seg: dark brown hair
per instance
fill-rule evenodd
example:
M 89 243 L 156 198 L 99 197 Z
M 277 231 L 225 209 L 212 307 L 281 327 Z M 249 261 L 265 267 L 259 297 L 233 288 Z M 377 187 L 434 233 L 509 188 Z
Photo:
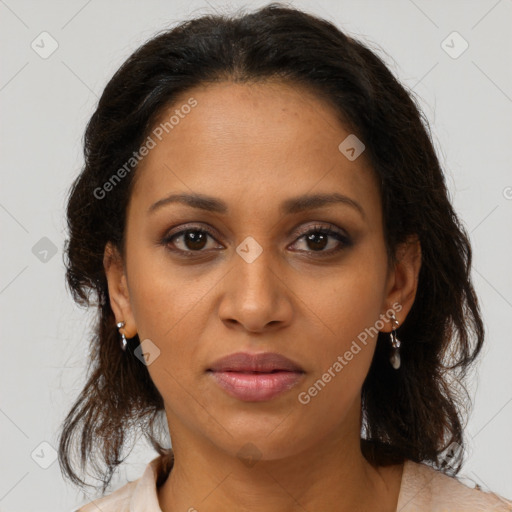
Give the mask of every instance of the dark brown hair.
M 59 447 L 59 462 L 65 475 L 78 485 L 87 485 L 74 470 L 78 461 L 82 470 L 91 463 L 103 484 L 104 493 L 121 458 L 127 435 L 137 428 L 160 454 L 167 453 L 156 435 L 164 404 L 144 365 L 132 353 L 139 344 L 138 335 L 129 340 L 128 351 L 121 351 L 114 315 L 111 309 L 103 261 L 104 247 L 110 240 L 124 256 L 126 209 L 136 173 L 136 167 L 109 191 L 107 199 L 98 199 L 95 193 L 139 149 L 160 114 L 182 94 L 194 86 L 224 80 L 247 83 L 277 78 L 295 86 L 303 86 L 330 102 L 332 108 L 366 146 L 365 153 L 380 184 L 386 245 L 391 262 L 398 244 L 414 234 L 421 240 L 422 262 L 415 301 L 409 315 L 397 331 L 401 344 L 402 367 L 396 372 L 389 363 L 389 338 L 380 332 L 374 358 L 362 389 L 364 456 L 377 463 L 386 464 L 406 458 L 418 462 L 426 462 L 446 472 L 458 473 L 464 452 L 456 452 L 450 466 L 445 467 L 443 452 L 451 442 L 464 447 L 463 420 L 471 402 L 463 382 L 483 343 L 484 329 L 470 275 L 471 251 L 468 236 L 451 205 L 441 167 L 435 152 L 427 123 L 411 93 L 407 92 L 377 55 L 327 21 L 310 14 L 275 3 L 250 13 L 231 15 L 208 15 L 186 21 L 155 36 L 132 54 L 109 81 L 86 128 L 84 144 L 85 165 L 71 187 L 67 208 L 69 238 L 66 242 L 66 280 L 74 298 L 80 305 L 97 307 L 97 322 L 92 333 L 89 375 L 85 387 L 63 423 Z

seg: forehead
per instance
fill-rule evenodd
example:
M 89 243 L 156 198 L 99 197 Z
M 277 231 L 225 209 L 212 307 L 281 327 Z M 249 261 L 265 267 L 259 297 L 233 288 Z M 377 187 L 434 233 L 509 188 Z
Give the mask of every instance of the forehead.
M 352 162 L 340 151 L 339 146 L 352 132 L 340 122 L 339 116 L 332 106 L 304 88 L 297 85 L 274 81 L 248 84 L 225 82 L 204 85 L 190 89 L 175 100 L 171 106 L 162 111 L 149 135 L 153 140 L 154 146 L 139 164 L 132 200 L 148 207 L 166 194 L 178 191 L 220 196 L 228 203 L 241 200 L 246 205 L 250 201 L 281 202 L 282 197 L 300 195 L 309 192 L 338 192 L 359 197 L 364 202 L 378 201 L 375 177 L 367 162 L 364 153 Z

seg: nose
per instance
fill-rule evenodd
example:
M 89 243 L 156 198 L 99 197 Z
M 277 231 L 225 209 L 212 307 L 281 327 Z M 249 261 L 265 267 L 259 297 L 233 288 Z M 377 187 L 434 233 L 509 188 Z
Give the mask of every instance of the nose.
M 286 279 L 282 270 L 263 251 L 254 261 L 249 262 L 238 256 L 239 260 L 235 263 L 235 267 L 225 276 L 223 284 L 223 294 L 219 309 L 219 315 L 222 321 L 230 328 L 236 328 L 253 333 L 264 332 L 285 327 L 290 324 L 293 313 L 292 292 L 286 283 Z

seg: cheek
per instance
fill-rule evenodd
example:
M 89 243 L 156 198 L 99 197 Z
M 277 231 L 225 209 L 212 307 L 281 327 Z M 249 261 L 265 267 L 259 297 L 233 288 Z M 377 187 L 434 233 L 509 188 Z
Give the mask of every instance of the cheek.
M 341 349 L 364 330 L 374 325 L 379 318 L 384 297 L 385 281 L 385 271 L 382 265 L 373 258 L 360 253 L 354 256 L 354 262 L 348 262 L 331 274 L 329 281 L 321 286 L 305 288 L 300 293 L 302 297 L 307 297 L 306 301 L 323 322 L 331 339 L 340 340 L 336 343 L 329 343 L 333 348 Z
M 302 408 L 308 424 L 318 423 L 318 418 L 324 418 L 320 430 L 326 433 L 344 421 L 349 413 L 354 412 L 354 402 L 359 399 L 362 386 L 369 370 L 375 349 L 376 333 L 371 329 L 375 322 L 375 308 L 368 309 L 368 302 L 363 303 L 366 307 L 355 307 L 353 301 L 340 301 L 340 306 L 328 312 L 333 333 L 328 336 L 318 336 L 313 349 L 308 349 L 315 362 L 315 367 L 295 396 L 298 407 Z
M 180 383 L 186 381 L 190 372 L 198 362 L 194 354 L 197 350 L 196 344 L 200 336 L 200 330 L 204 320 L 199 318 L 203 304 L 201 300 L 210 288 L 202 283 L 191 283 L 189 278 L 185 278 L 183 273 L 179 273 L 168 264 L 153 260 L 149 265 L 143 254 L 134 253 L 131 262 L 132 266 L 127 270 L 130 277 L 130 290 L 131 306 L 139 337 L 144 350 L 146 339 L 152 342 L 147 345 L 156 357 L 152 357 L 148 370 L 153 381 L 163 397 L 167 400 L 180 393 Z
M 131 307 L 140 337 L 153 339 L 161 344 L 166 344 L 175 339 L 183 339 L 183 335 L 179 334 L 190 321 L 190 315 L 194 316 L 195 311 L 215 283 L 215 277 L 207 274 L 199 278 L 185 268 L 171 262 L 162 250 L 158 249 L 158 255 L 155 255 L 155 249 L 133 249 L 129 266 Z M 185 337 L 191 337 L 185 333 Z
M 382 266 L 372 257 L 359 254 L 357 264 L 348 264 L 333 275 L 328 287 L 317 288 L 306 295 L 308 308 L 314 312 L 321 321 L 316 333 L 310 331 L 308 339 L 315 340 L 314 346 L 303 347 L 304 354 L 309 352 L 315 362 L 315 370 L 302 388 L 306 393 L 305 402 L 310 398 L 314 408 L 328 408 L 332 406 L 341 411 L 357 396 L 369 369 L 375 348 L 378 332 L 382 325 L 379 321 L 382 305 L 385 273 Z

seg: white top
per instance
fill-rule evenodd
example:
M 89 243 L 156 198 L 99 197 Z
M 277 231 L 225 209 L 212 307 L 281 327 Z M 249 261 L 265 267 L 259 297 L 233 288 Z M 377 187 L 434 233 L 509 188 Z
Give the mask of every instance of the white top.
M 494 493 L 483 491 L 478 485 L 474 488 L 469 487 L 454 477 L 449 476 L 425 464 L 406 460 L 404 464 L 400 490 L 396 512 L 512 512 L 512 502 Z M 85 505 L 74 512 L 143 512 L 162 512 L 158 500 L 156 483 L 158 475 L 164 471 L 162 464 L 162 456 L 158 456 L 148 464 L 142 476 L 138 479 L 128 483 L 109 495 L 96 500 Z

